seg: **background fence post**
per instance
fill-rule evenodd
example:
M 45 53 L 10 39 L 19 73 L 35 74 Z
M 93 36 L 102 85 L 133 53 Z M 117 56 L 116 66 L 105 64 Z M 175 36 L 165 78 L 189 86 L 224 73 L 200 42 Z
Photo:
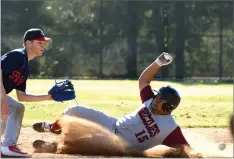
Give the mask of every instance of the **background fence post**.
M 99 66 L 99 78 L 102 78 L 103 74 L 103 68 L 102 70 L 103 66 L 102 68 L 103 64 L 103 55 L 102 57 L 103 51 L 103 2 L 104 1 L 100 0 L 100 20 L 99 18 L 100 26 L 100 51 L 99 49 L 100 54 L 99 59 L 100 57 L 99 61 L 100 59 Z
M 169 28 L 168 13 L 169 3 L 168 1 L 164 1 L 163 6 L 163 17 L 164 37 L 163 50 L 164 52 L 168 52 L 169 38 Z M 162 74 L 162 78 L 164 79 L 168 78 L 168 67 L 163 67 Z
M 219 29 L 219 45 L 220 43 L 219 48 L 219 77 L 221 81 L 223 76 L 222 67 L 223 69 L 222 65 L 222 61 L 223 47 L 223 33 L 222 35 L 223 29 L 223 24 L 222 26 L 223 22 L 222 11 L 222 7 L 220 4 L 219 17 L 219 22 L 220 22 L 219 26 L 220 24 Z

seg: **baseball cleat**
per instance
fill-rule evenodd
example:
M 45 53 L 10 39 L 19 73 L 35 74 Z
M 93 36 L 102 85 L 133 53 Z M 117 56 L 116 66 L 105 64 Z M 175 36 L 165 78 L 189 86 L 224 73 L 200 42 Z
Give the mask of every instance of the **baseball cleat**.
M 32 145 L 35 150 L 34 152 L 45 153 L 51 153 L 56 152 L 57 148 L 57 143 L 55 142 L 48 142 L 41 140 L 36 140 L 32 143 L 34 144 Z
M 13 146 L 2 146 L 1 149 L 1 158 L 28 158 L 32 157 L 32 155 L 26 152 L 24 152 L 17 147 L 16 145 L 11 145 Z
M 56 134 L 61 134 L 61 129 L 57 130 L 53 130 L 51 127 L 51 124 L 49 123 L 44 122 L 40 122 L 38 123 L 34 123 L 32 126 L 35 131 L 40 132 L 48 132 Z

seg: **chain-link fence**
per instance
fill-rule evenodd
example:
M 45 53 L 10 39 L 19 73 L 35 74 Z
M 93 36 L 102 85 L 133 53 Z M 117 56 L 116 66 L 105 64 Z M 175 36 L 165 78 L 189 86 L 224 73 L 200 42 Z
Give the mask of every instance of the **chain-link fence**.
M 53 39 L 53 44 L 51 49 L 45 52 L 43 56 L 34 60 L 30 63 L 32 76 L 44 78 L 65 76 L 74 77 L 102 77 L 137 78 L 146 66 L 152 63 L 159 54 L 167 49 L 175 58 L 174 62 L 166 68 L 163 68 L 157 76 L 158 78 L 195 77 L 214 77 L 233 78 L 233 1 L 210 2 L 196 1 L 125 1 L 109 1 L 93 0 L 89 1 L 79 0 L 71 0 L 65 1 L 59 0 L 57 1 L 2 1 L 2 29 L 1 52 L 3 54 L 12 49 L 22 47 L 23 35 L 26 30 L 33 27 L 42 28 L 46 35 Z M 164 69 L 168 70 L 165 74 Z M 167 43 L 168 48 L 164 46 Z

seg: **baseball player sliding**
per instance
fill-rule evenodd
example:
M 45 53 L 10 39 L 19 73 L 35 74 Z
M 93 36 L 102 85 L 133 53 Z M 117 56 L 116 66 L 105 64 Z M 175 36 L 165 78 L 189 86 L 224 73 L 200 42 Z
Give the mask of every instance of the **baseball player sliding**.
M 17 142 L 20 131 L 25 108 L 23 104 L 15 100 L 8 95 L 14 88 L 16 91 L 17 97 L 19 101 L 30 102 L 50 100 L 52 99 L 50 94 L 40 95 L 31 95 L 26 92 L 26 82 L 28 78 L 29 74 L 29 66 L 28 62 L 38 56 L 42 55 L 45 48 L 46 42 L 51 42 L 50 38 L 45 37 L 44 33 L 39 29 L 33 28 L 25 32 L 24 37 L 24 48 L 16 49 L 8 52 L 1 57 L 1 119 L 1 135 L 5 134 L 4 139 L 1 144 L 1 157 L 10 157 L 14 158 L 19 157 L 30 157 L 31 155 L 26 152 L 24 152 L 17 147 Z
M 72 116 L 77 117 L 91 121 L 100 125 L 104 127 L 108 130 L 125 140 L 130 146 L 136 150 L 140 151 L 144 151 L 153 147 L 157 145 L 164 145 L 168 147 L 175 148 L 187 145 L 188 147 L 189 145 L 182 133 L 180 126 L 176 123 L 171 114 L 173 110 L 174 110 L 179 106 L 181 98 L 177 90 L 170 86 L 164 86 L 157 90 L 152 89 L 150 84 L 153 79 L 155 75 L 161 67 L 167 65 L 171 63 L 173 59 L 171 55 L 164 52 L 151 64 L 143 71 L 139 78 L 139 86 L 140 96 L 143 103 L 135 111 L 127 115 L 125 115 L 119 118 L 115 118 L 97 110 L 84 106 L 78 105 L 70 107 L 64 111 L 64 115 Z M 33 124 L 33 129 L 38 132 L 50 132 L 56 134 L 61 134 L 61 126 L 59 125 L 58 120 L 53 123 L 41 122 Z

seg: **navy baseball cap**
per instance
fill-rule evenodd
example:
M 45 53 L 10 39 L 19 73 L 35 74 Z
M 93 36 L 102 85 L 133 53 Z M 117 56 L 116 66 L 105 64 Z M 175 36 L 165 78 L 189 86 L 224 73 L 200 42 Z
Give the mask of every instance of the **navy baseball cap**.
M 153 90 L 154 94 L 155 95 L 159 95 L 170 104 L 173 108 L 178 106 L 180 102 L 181 98 L 180 99 L 180 95 L 177 90 L 172 87 L 168 85 L 162 87 L 158 90 Z
M 32 28 L 32 29 L 27 30 L 24 35 L 24 42 L 26 42 L 28 40 L 33 40 L 44 41 L 48 41 L 46 42 L 52 41 L 52 39 L 48 37 L 45 37 L 45 35 L 41 29 L 36 28 Z

